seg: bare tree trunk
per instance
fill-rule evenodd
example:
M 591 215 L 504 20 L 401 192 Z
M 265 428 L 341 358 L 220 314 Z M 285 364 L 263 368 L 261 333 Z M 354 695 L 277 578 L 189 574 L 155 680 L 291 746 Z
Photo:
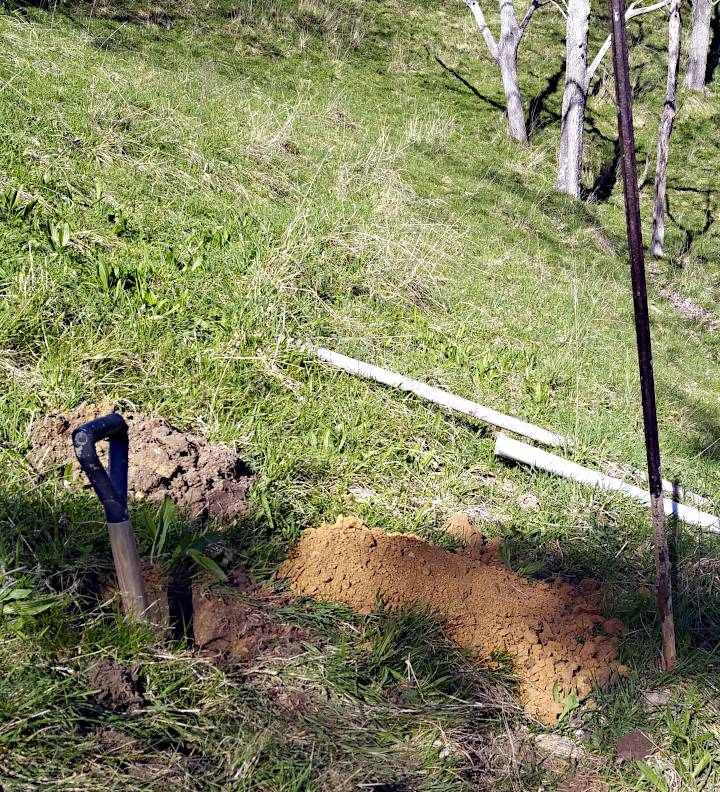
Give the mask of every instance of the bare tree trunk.
M 482 9 L 477 0 L 464 0 L 470 10 L 489 50 L 500 69 L 505 97 L 509 131 L 512 138 L 520 142 L 527 142 L 527 133 L 518 76 L 517 55 L 519 45 L 526 28 L 535 11 L 541 6 L 543 0 L 532 0 L 523 20 L 518 24 L 514 7 L 514 0 L 500 0 L 500 40 L 496 41 L 486 23 Z
M 668 34 L 668 70 L 666 91 L 663 112 L 659 126 L 651 240 L 650 254 L 655 257 L 664 256 L 665 205 L 669 144 L 676 114 L 677 76 L 680 52 L 681 19 L 680 14 L 680 0 L 671 0 Z
M 580 196 L 583 147 L 583 134 L 588 82 L 587 56 L 590 9 L 590 0 L 569 0 L 567 8 L 566 43 L 566 75 L 563 99 L 560 146 L 558 156 L 558 171 L 556 185 L 557 189 L 576 197 Z
M 693 21 L 689 49 L 689 55 L 685 83 L 688 89 L 698 91 L 703 91 L 704 87 L 710 36 L 711 10 L 712 4 L 711 0 L 693 0 Z
M 519 28 L 515 13 L 513 0 L 500 0 L 500 20 L 499 63 L 504 89 L 510 134 L 513 139 L 520 142 L 527 142 L 527 134 L 517 71 L 517 53 L 522 33 Z
M 563 100 L 560 147 L 558 153 L 558 172 L 556 182 L 557 189 L 577 197 L 580 195 L 585 115 L 588 89 L 597 69 L 611 46 L 611 36 L 607 37 L 588 66 L 588 34 L 590 10 L 590 0 L 568 0 L 566 32 L 566 76 Z M 625 20 L 649 13 L 668 5 L 673 0 L 659 0 L 647 6 L 640 5 L 643 0 L 633 0 L 626 9 Z
M 519 85 L 517 66 L 517 57 L 515 52 L 502 49 L 499 62 L 506 101 L 506 107 L 510 134 L 513 139 L 520 142 L 527 142 L 527 135 L 525 119 Z

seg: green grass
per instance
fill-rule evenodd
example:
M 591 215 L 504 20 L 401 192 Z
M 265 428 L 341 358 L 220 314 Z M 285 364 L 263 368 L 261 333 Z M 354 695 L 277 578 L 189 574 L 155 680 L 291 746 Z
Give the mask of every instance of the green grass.
M 499 79 L 462 2 L 180 2 L 155 6 L 70 3 L 51 10 L 6 4 L 0 18 L 0 539 L 4 586 L 21 592 L 2 622 L 0 778 L 7 788 L 353 789 L 364 783 L 395 790 L 481 788 L 482 744 L 522 717 L 471 706 L 474 694 L 505 702 L 504 680 L 476 669 L 448 685 L 450 669 L 471 669 L 421 613 L 400 621 L 364 620 L 318 605 L 284 617 L 303 621 L 318 640 L 297 663 L 276 670 L 285 686 L 309 685 L 313 716 L 280 714 L 259 687 L 125 626 L 114 612 L 87 611 L 79 584 L 86 569 L 110 569 L 109 549 L 99 507 L 50 481 L 38 482 L 26 462 L 31 419 L 45 412 L 105 398 L 152 413 L 231 445 L 256 470 L 255 515 L 223 540 L 233 554 L 267 579 L 304 527 L 344 512 L 389 530 L 412 530 L 440 543 L 442 520 L 454 510 L 470 510 L 486 533 L 509 536 L 508 562 L 516 569 L 604 579 L 609 587 L 608 611 L 625 617 L 633 630 L 622 649 L 633 674 L 586 717 L 600 755 L 612 757 L 613 738 L 632 726 L 651 728 L 666 758 L 708 763 L 665 770 L 688 789 L 717 785 L 720 717 L 709 701 L 720 634 L 717 576 L 693 572 L 693 563 L 717 553 L 717 543 L 681 532 L 678 548 L 678 618 L 683 667 L 672 679 L 672 713 L 690 712 L 682 736 L 670 728 L 664 712 L 646 715 L 641 692 L 659 684 L 655 612 L 636 590 L 651 583 L 653 563 L 645 512 L 619 498 L 499 463 L 485 429 L 386 389 L 329 370 L 299 354 L 289 339 L 311 340 L 411 375 L 572 436 L 582 463 L 644 463 L 621 191 L 617 185 L 607 201 L 574 202 L 553 192 L 561 87 L 548 93 L 529 147 L 507 141 L 502 113 L 472 93 L 435 60 L 436 55 L 494 102 L 503 101 Z M 679 315 L 664 294 L 688 296 L 718 316 L 718 242 L 716 182 L 718 99 L 682 95 L 671 151 L 667 259 L 653 267 L 649 283 L 664 473 L 720 502 L 719 335 Z M 632 22 L 637 135 L 643 216 L 648 230 L 657 122 L 664 83 L 664 28 L 658 16 Z M 527 101 L 542 94 L 563 66 L 562 20 L 547 8 L 537 15 L 521 48 L 521 85 Z M 100 710 L 90 695 L 85 672 L 98 656 L 114 656 L 141 669 L 148 705 L 130 717 Z M 610 71 L 591 96 L 584 181 L 591 188 L 616 139 Z M 496 778 L 496 788 L 553 788 L 558 779 L 539 767 L 517 767 Z M 613 788 L 653 787 L 636 766 L 616 769 L 609 760 L 603 771 Z M 103 748 L 103 729 L 125 731 L 135 742 L 117 753 Z M 143 552 L 151 550 L 153 511 L 134 515 Z M 424 671 L 388 700 L 382 692 L 407 671 L 406 658 Z M 605 37 L 602 6 L 591 26 L 594 46 Z M 540 500 L 537 512 L 520 507 L 530 491 Z M 185 529 L 178 524 L 170 531 L 168 554 Z

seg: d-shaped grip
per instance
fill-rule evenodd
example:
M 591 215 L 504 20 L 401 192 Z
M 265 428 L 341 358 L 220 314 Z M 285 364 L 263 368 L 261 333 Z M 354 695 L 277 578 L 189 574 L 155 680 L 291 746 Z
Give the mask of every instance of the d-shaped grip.
M 118 523 L 128 520 L 127 497 L 128 467 L 128 430 L 126 422 L 120 414 L 113 413 L 81 425 L 73 431 L 72 438 L 76 457 L 105 509 L 107 523 Z M 96 443 L 105 439 L 109 440 L 109 463 L 107 472 L 100 461 L 95 447 Z

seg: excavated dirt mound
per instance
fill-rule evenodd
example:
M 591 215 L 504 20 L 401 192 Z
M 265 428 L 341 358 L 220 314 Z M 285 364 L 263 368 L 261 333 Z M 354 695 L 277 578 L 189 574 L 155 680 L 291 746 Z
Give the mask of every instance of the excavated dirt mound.
M 419 600 L 444 615 L 447 630 L 454 640 L 475 650 L 480 658 L 489 660 L 494 652 L 507 652 L 513 657 L 526 712 L 542 721 L 553 722 L 562 711 L 565 697 L 573 691 L 581 700 L 588 695 L 595 683 L 606 687 L 614 671 L 624 675 L 626 669 L 618 664 L 615 648 L 624 626 L 617 620 L 604 621 L 597 608 L 598 595 L 588 580 L 581 594 L 559 579 L 553 583 L 531 582 L 502 566 L 496 543 L 489 543 L 483 551 L 472 549 L 453 554 L 410 535 L 390 534 L 364 526 L 356 517 L 340 518 L 334 523 L 305 531 L 292 556 L 280 568 L 279 575 L 287 579 L 295 591 L 327 601 L 342 602 L 361 612 L 371 612 L 379 594 L 390 609 Z
M 248 511 L 246 496 L 251 480 L 251 471 L 229 447 L 211 444 L 201 437 L 181 432 L 164 419 L 131 412 L 122 414 L 129 426 L 129 494 L 131 498 L 159 502 L 169 495 L 180 510 L 193 520 L 203 521 L 209 519 L 232 523 Z M 106 406 L 84 405 L 68 413 L 55 412 L 47 414 L 34 422 L 31 433 L 32 449 L 30 460 L 37 471 L 42 473 L 72 465 L 72 476 L 89 487 L 75 458 L 71 435 L 76 426 L 112 411 Z M 99 449 L 103 464 L 107 459 L 107 444 L 101 442 Z

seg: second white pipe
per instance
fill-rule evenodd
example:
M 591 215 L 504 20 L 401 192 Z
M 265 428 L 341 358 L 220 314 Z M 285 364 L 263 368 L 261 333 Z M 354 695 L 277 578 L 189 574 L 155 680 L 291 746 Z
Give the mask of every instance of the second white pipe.
M 510 431 L 545 445 L 574 447 L 574 442 L 560 435 L 522 420 L 499 412 L 474 402 L 384 368 L 311 344 L 301 344 L 302 349 L 328 364 L 354 375 L 409 392 L 425 400 L 483 421 L 493 426 Z M 662 483 L 663 491 L 679 500 L 686 500 L 699 505 L 709 505 L 708 499 L 684 489 L 667 480 L 663 479 Z M 646 476 L 645 471 L 633 469 L 634 474 Z
M 496 438 L 495 454 L 504 458 L 519 462 L 589 486 L 623 493 L 646 505 L 650 504 L 650 496 L 648 491 L 636 486 L 628 484 L 622 480 L 579 465 L 554 454 L 547 452 L 525 443 L 514 440 L 502 434 L 498 434 Z M 663 498 L 665 515 L 675 517 L 683 523 L 702 527 L 713 533 L 720 533 L 720 518 L 692 507 L 677 503 L 667 498 Z

